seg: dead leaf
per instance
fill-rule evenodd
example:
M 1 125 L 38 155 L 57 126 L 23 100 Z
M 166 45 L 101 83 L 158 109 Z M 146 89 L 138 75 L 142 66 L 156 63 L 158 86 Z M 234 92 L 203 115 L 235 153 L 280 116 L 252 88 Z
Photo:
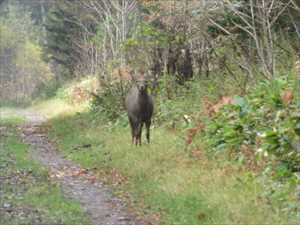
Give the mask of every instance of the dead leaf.
M 96 182 L 96 177 L 94 176 L 92 176 L 88 178 L 88 181 L 93 184 Z
M 202 101 L 203 101 L 204 109 L 206 115 L 211 116 L 212 116 L 220 111 L 225 105 L 232 104 L 233 102 L 233 98 L 228 96 L 222 96 L 218 102 L 216 103 L 212 103 L 209 99 L 208 101 L 208 97 L 204 97 Z
M 200 149 L 195 149 L 191 151 L 191 153 L 192 157 L 198 160 L 203 159 L 204 155 L 203 156 L 203 151 Z
M 293 101 L 294 95 L 292 90 L 290 89 L 289 89 L 285 91 L 284 92 L 281 97 L 282 101 L 284 104 L 285 105 L 287 106 L 288 105 Z
M 71 175 L 74 176 L 82 176 L 87 174 L 88 172 L 89 171 L 85 169 L 81 169 L 77 171 L 76 171 Z
M 197 126 L 194 128 L 188 129 L 187 132 L 186 144 L 189 145 L 192 143 L 193 139 L 197 133 L 203 130 L 205 126 L 202 122 L 199 122 Z

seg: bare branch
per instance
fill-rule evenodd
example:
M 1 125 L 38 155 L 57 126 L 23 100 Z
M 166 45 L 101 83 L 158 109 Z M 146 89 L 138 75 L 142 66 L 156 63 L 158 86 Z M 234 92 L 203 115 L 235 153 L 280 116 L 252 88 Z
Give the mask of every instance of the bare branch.
M 230 35 L 231 33 L 226 29 L 212 19 L 210 17 L 208 20 L 214 25 L 216 26 L 221 30 L 227 34 Z

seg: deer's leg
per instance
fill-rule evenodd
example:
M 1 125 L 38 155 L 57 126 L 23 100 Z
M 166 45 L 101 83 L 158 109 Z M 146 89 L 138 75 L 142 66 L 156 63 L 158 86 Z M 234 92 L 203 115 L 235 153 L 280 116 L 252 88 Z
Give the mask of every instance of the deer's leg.
M 150 143 L 150 132 L 151 120 L 147 121 L 146 121 L 145 125 L 146 123 L 146 136 L 148 144 Z
M 140 127 L 140 123 L 136 122 L 137 123 L 134 123 L 133 133 L 134 139 L 134 144 L 137 145 L 139 144 L 139 139 Z
M 135 138 L 136 140 L 135 136 L 136 138 L 135 133 L 136 127 L 135 129 L 135 124 L 132 119 L 132 118 L 129 117 L 129 121 L 131 130 L 132 142 L 132 144 L 135 144 Z
M 142 134 L 143 123 L 140 123 L 139 128 L 139 134 L 138 136 L 139 142 L 140 147 L 142 143 L 141 144 Z

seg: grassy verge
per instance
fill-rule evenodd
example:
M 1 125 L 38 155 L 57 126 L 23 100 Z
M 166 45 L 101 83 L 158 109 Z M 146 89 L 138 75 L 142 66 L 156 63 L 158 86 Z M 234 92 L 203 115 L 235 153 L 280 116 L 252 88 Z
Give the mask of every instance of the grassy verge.
M 88 103 L 78 104 L 72 104 L 68 103 L 64 100 L 59 98 L 52 98 L 54 99 L 49 99 L 45 101 L 41 101 L 37 102 L 29 108 L 31 110 L 41 114 L 42 115 L 47 117 L 48 118 L 52 118 L 57 117 L 63 115 L 72 115 L 78 112 L 83 112 L 87 109 Z
M 135 206 L 143 212 L 152 213 L 163 224 L 193 225 L 200 224 L 297 224 L 297 221 L 278 210 L 280 202 L 270 202 L 263 194 L 263 185 L 254 175 L 239 165 L 235 165 L 227 161 L 207 159 L 203 150 L 197 149 L 188 152 L 184 150 L 184 140 L 180 133 L 161 128 L 155 128 L 152 132 L 152 144 L 135 147 L 130 144 L 130 137 L 129 128 L 121 123 L 116 127 L 107 126 L 99 120 L 93 120 L 89 113 L 76 114 L 78 115 L 59 117 L 52 119 L 51 124 L 50 134 L 66 157 L 79 163 L 85 167 L 96 170 L 102 178 L 106 178 L 108 183 L 118 186 L 118 194 L 123 195 L 127 192 L 131 194 Z
M 0 225 L 7 225 L 30 224 L 49 224 L 84 225 L 89 224 L 85 214 L 82 212 L 79 204 L 63 197 L 58 185 L 49 181 L 47 171 L 37 163 L 33 162 L 29 155 L 29 151 L 28 146 L 22 143 L 18 135 L 17 125 L 22 123 L 22 118 L 11 117 L 9 118 L 0 118 L 0 206 Z

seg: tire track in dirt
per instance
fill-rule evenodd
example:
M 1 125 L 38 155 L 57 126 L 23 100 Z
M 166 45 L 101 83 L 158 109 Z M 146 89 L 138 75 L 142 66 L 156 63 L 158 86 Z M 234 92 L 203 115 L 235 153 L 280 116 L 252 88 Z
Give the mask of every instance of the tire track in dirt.
M 145 224 L 141 222 L 138 222 L 133 215 L 129 214 L 126 210 L 126 204 L 119 199 L 113 196 L 109 189 L 99 182 L 95 180 L 93 173 L 84 169 L 70 161 L 63 158 L 57 151 L 48 139 L 46 134 L 42 131 L 41 126 L 46 120 L 45 118 L 39 115 L 25 111 L 21 111 L 17 114 L 26 118 L 26 124 L 21 127 L 23 140 L 32 147 L 32 155 L 33 159 L 38 161 L 47 168 L 48 168 L 51 178 L 59 182 L 64 194 L 68 197 L 77 200 L 88 214 L 93 225 L 132 225 Z

